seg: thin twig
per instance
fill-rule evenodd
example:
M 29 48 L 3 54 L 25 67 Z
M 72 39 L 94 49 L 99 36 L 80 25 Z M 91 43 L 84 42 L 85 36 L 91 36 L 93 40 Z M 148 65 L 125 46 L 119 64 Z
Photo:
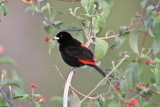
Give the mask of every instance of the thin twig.
M 126 107 L 126 103 L 128 102 L 126 102 L 128 99 L 129 89 L 129 85 L 126 93 L 125 96 L 123 103 L 123 107 Z
M 114 90 L 117 95 L 119 96 L 120 100 L 123 100 L 121 101 L 126 102 L 123 98 L 118 92 L 115 88 L 120 85 L 119 81 L 116 82 L 118 83 L 116 87 L 114 87 L 110 82 L 110 85 L 112 89 L 107 92 L 108 93 L 102 94 L 105 95 L 112 92 Z
M 76 106 L 78 107 L 82 102 L 86 100 L 86 98 L 92 94 L 105 80 L 116 70 L 125 59 L 129 57 L 128 55 L 125 55 L 123 59 L 119 62 L 115 68 L 109 73 L 108 74 L 105 78 L 103 78 L 95 88 L 85 97 L 81 100 L 81 102 Z
M 160 94 L 160 92 L 153 90 L 150 89 L 149 91 L 157 94 Z
M 130 32 L 134 30 L 136 29 L 134 28 L 138 27 L 136 26 L 146 19 L 146 16 L 145 16 L 140 19 L 139 20 L 138 22 L 137 22 L 133 25 L 129 27 L 128 28 L 124 33 Z M 99 39 L 107 39 L 114 38 L 120 36 L 120 34 L 116 34 L 116 36 L 114 33 L 114 35 L 106 37 L 99 37 Z
M 155 104 L 160 106 L 160 103 L 153 100 L 149 98 L 138 92 L 132 89 L 130 89 L 130 91 L 140 95 L 141 96 L 148 101 L 149 101 Z
M 31 101 L 27 106 L 27 107 L 31 107 L 32 104 L 36 101 L 36 97 L 33 97 L 35 98 L 31 100 Z
M 90 36 L 85 29 L 80 20 L 76 15 L 75 17 L 76 19 L 79 23 L 85 34 L 89 37 L 90 37 Z
M 8 99 L 2 91 L 0 86 L 0 92 L 5 100 L 6 100 L 10 107 L 13 107 L 12 104 Z
M 140 50 L 137 57 L 136 61 L 138 64 L 142 51 L 142 50 L 144 46 L 146 39 L 148 35 L 148 34 L 145 33 L 141 46 Z
M 107 39 L 114 38 L 120 36 L 120 34 L 114 34 L 114 35 L 106 37 L 99 37 L 99 39 Z M 136 27 L 133 28 L 124 32 L 125 33 L 130 32 L 134 30 L 135 30 Z
M 83 94 L 77 90 L 71 85 L 70 84 L 70 88 L 80 95 L 84 97 L 87 95 Z M 65 78 L 63 76 L 57 66 L 55 65 L 56 68 L 61 78 L 66 82 Z M 97 96 L 93 97 L 86 97 L 89 99 L 97 99 L 99 97 Z

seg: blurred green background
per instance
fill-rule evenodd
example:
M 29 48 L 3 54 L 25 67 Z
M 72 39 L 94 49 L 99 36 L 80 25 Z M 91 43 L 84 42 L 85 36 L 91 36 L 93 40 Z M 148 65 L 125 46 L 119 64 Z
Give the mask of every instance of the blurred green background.
M 9 75 L 12 70 L 16 70 L 21 78 L 24 80 L 24 89 L 27 94 L 31 92 L 30 84 L 34 83 L 38 85 L 38 87 L 35 92 L 41 94 L 46 98 L 46 103 L 41 106 L 45 107 L 56 107 L 60 104 L 57 102 L 51 102 L 50 98 L 54 96 L 62 96 L 63 94 L 64 82 L 59 75 L 54 65 L 57 65 L 60 70 L 65 77 L 66 78 L 69 72 L 70 68 L 69 66 L 65 64 L 61 58 L 58 48 L 59 47 L 53 48 L 51 56 L 48 53 L 48 43 L 45 42 L 45 37 L 47 36 L 43 28 L 44 27 L 42 23 L 43 18 L 37 13 L 33 16 L 31 12 L 24 13 L 25 9 L 28 5 L 20 0 L 11 0 L 6 4 L 8 11 L 8 15 L 4 18 L 1 14 L 2 21 L 0 24 L 0 45 L 4 46 L 4 54 L 0 56 L 1 57 L 8 56 L 15 60 L 18 64 L 18 66 L 0 65 L 0 71 L 5 68 L 8 72 Z M 114 6 L 111 9 L 111 11 L 107 19 L 106 18 L 107 24 L 106 29 L 101 35 L 105 34 L 106 30 L 112 29 L 117 33 L 120 26 L 129 25 L 132 17 L 136 15 L 136 12 L 140 12 L 140 0 L 115 0 Z M 95 70 L 91 70 L 94 72 L 87 72 L 91 69 L 86 69 L 78 68 L 73 78 L 72 85 L 81 92 L 86 94 L 103 78 Z M 64 2 L 56 0 L 50 0 L 51 5 L 58 10 L 65 12 L 65 14 L 60 16 L 57 20 L 61 20 L 65 23 L 63 26 L 64 28 L 76 21 L 73 16 L 71 16 L 68 10 L 70 8 L 81 7 L 80 2 Z M 126 42 L 120 49 L 114 50 L 109 49 L 106 56 L 102 60 L 101 68 L 104 70 L 109 66 L 111 66 L 111 60 L 117 61 L 123 57 L 117 54 L 121 51 L 130 50 L 128 43 Z M 114 40 L 109 38 L 109 46 L 114 45 Z M 147 38 L 146 46 L 151 46 L 150 42 L 151 40 Z M 59 32 L 58 30 L 54 30 L 53 36 Z M 16 103 L 20 104 L 21 102 Z

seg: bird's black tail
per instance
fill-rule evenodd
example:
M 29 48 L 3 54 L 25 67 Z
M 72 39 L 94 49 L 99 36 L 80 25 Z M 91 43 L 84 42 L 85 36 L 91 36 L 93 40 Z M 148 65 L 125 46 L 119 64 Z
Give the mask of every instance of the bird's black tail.
M 97 65 L 92 66 L 104 77 L 106 76 L 106 73 L 101 70 Z M 114 78 L 114 76 L 110 75 L 111 78 Z

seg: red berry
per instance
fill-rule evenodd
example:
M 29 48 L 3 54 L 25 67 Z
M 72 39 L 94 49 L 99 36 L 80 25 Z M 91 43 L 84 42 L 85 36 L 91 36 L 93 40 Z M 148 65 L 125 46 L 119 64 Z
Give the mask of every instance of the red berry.
M 142 85 L 140 82 L 136 85 L 141 88 L 145 88 L 147 86 L 143 83 Z
M 33 0 L 24 0 L 27 2 L 31 2 Z
M 115 90 L 119 90 L 120 88 L 118 85 L 115 89 Z
M 37 98 L 37 101 L 41 103 L 45 103 L 45 98 L 42 97 L 44 96 L 41 96 Z
M 144 32 L 146 36 L 147 35 L 150 33 L 147 31 Z
M 95 107 L 92 105 L 86 105 L 83 107 Z
M 135 104 L 138 102 L 137 99 L 133 99 L 135 98 L 131 99 L 131 102 Z
M 17 105 L 19 106 L 15 106 L 18 107 L 25 107 L 22 105 Z
M 143 83 L 142 86 L 144 88 L 147 86 Z
M 156 13 L 156 16 L 159 16 L 160 14 L 158 10 Z
M 139 81 L 138 85 L 141 87 L 141 83 Z
M 151 60 L 147 59 L 149 60 L 146 60 L 145 64 L 148 65 L 151 63 Z
M 4 49 L 2 45 L 0 45 L 0 55 L 4 53 Z
M 128 106 L 133 107 L 133 106 L 132 102 L 128 102 Z
M 32 89 L 33 88 L 37 88 L 37 85 L 35 84 L 31 84 Z
M 50 35 L 46 37 L 45 41 L 47 42 L 51 39 L 52 35 Z

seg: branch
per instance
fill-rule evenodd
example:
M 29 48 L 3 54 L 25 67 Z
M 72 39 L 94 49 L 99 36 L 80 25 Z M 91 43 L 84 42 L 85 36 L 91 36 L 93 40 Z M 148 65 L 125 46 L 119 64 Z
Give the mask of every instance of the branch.
M 84 97 L 87 95 L 83 94 L 77 90 L 71 85 L 70 84 L 70 88 L 80 95 Z M 66 82 L 65 78 L 63 76 L 57 66 L 55 65 L 56 68 L 61 78 Z M 86 97 L 89 99 L 97 99 L 99 97 L 97 96 L 93 97 Z
M 105 37 L 99 37 L 99 39 L 107 39 L 114 38 L 120 36 L 120 34 L 116 34 L 111 36 Z M 125 33 L 130 32 L 134 30 L 135 30 L 136 27 L 135 27 L 131 29 L 129 29 L 123 33 Z
M 149 101 L 155 104 L 160 106 L 160 103 L 157 102 L 147 97 L 136 91 L 132 89 L 130 89 L 130 91 L 135 93 L 141 96 L 148 101 Z
M 153 90 L 150 89 L 149 91 L 157 94 L 160 94 L 160 92 Z
M 137 26 L 138 25 L 148 17 L 145 16 L 140 19 L 139 20 L 138 22 L 137 22 L 133 25 L 129 27 L 128 28 L 124 33 L 130 32 L 134 30 L 135 30 L 135 29 Z M 101 37 L 98 39 L 108 39 L 120 36 L 120 34 L 118 34 L 110 36 L 106 37 Z
M 90 36 L 85 29 L 80 20 L 76 15 L 75 17 L 76 19 L 79 23 L 82 28 L 82 29 L 87 36 L 90 37 Z
M 75 69 L 73 66 L 70 71 L 66 82 L 65 85 L 63 97 L 63 107 L 68 107 L 68 91 L 71 84 L 71 82 Z
M 77 107 L 84 101 L 88 98 L 87 97 L 91 95 L 103 82 L 116 70 L 125 59 L 129 57 L 130 56 L 126 55 L 124 57 L 117 65 L 109 74 L 108 72 L 108 75 L 99 82 L 99 83 L 88 95 L 82 99 L 80 103 L 75 107 Z
M 12 104 L 4 94 L 1 89 L 1 86 L 0 88 L 0 92 L 5 100 L 6 100 L 10 107 L 13 107 Z

